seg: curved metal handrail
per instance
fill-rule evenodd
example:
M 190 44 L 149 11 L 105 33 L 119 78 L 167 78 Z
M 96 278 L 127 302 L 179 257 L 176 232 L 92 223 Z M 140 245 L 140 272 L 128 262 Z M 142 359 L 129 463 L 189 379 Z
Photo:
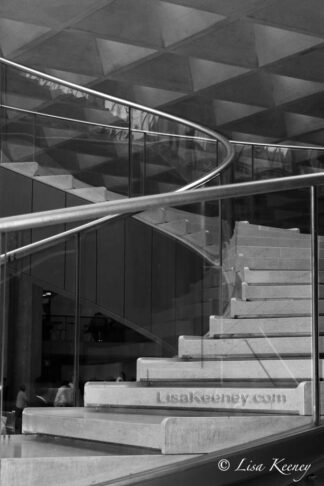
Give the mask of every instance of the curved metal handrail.
M 208 139 L 215 140 L 223 144 L 226 150 L 226 154 L 223 162 L 212 171 L 197 180 L 190 183 L 178 189 L 176 192 L 181 192 L 199 187 L 218 176 L 232 161 L 235 155 L 235 151 L 233 145 L 229 143 L 227 139 L 219 133 L 198 124 L 164 112 L 103 93 L 76 84 L 39 71 L 17 63 L 4 58 L 0 56 L 0 63 L 7 65 L 11 67 L 71 88 L 76 89 L 85 93 L 115 102 L 139 110 L 159 116 L 190 127 L 208 135 Z M 45 239 L 30 244 L 12 251 L 8 253 L 8 258 L 10 259 L 25 255 L 38 249 L 48 247 L 53 245 L 60 241 L 65 241 L 77 233 L 97 227 L 106 221 L 117 216 L 110 215 L 101 218 Z M 72 119 L 54 115 L 1 104 L 6 108 L 13 109 L 30 114 L 72 121 Z M 73 120 L 77 122 L 88 123 L 87 121 Z M 145 130 L 131 129 L 134 131 L 140 131 L 144 132 Z M 103 124 L 96 124 L 94 125 L 103 126 Z M 201 137 L 191 137 L 200 139 Z
M 115 201 L 111 201 L 68 208 L 64 208 L 21 215 L 5 217 L 0 219 L 0 234 L 7 232 L 58 224 L 71 223 L 82 220 L 97 218 L 92 221 L 44 239 L 7 252 L 0 255 L 0 262 L 11 261 L 28 255 L 39 249 L 44 249 L 71 238 L 78 233 L 93 229 L 108 220 L 124 214 L 131 214 L 156 207 L 178 205 L 211 200 L 229 199 L 236 197 L 250 196 L 267 192 L 275 192 L 308 187 L 312 185 L 324 185 L 324 172 L 315 173 L 302 175 L 232 184 L 188 191 L 184 194 L 176 192 L 156 195 L 136 197 L 131 199 L 127 198 Z
M 224 145 L 226 151 L 223 162 L 219 166 L 209 173 L 199 179 L 188 184 L 179 190 L 182 191 L 199 187 L 213 179 L 223 171 L 233 160 L 235 153 L 234 148 L 224 136 L 215 131 L 185 119 L 133 102 L 129 101 L 113 96 L 85 87 L 73 83 L 42 72 L 7 59 L 0 56 L 0 63 L 7 65 L 11 67 L 48 80 L 88 94 L 94 96 L 138 110 L 171 120 L 173 122 L 188 126 L 208 135 L 213 139 Z
M 308 174 L 238 183 L 202 188 L 198 190 L 189 190 L 184 193 L 174 192 L 128 198 L 84 205 L 5 217 L 0 219 L 0 233 L 57 225 L 67 223 L 69 224 L 88 219 L 99 218 L 103 216 L 111 216 L 131 214 L 163 206 L 174 206 L 183 205 L 205 201 L 210 201 L 244 197 L 268 193 L 322 185 L 324 184 L 324 172 Z

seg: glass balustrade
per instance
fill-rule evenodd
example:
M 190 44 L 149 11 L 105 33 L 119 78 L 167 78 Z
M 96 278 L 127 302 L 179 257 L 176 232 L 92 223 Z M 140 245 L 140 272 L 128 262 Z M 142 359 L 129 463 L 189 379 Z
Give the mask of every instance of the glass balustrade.
M 313 334 L 315 313 L 319 312 L 319 327 L 322 319 L 321 224 L 322 191 L 312 201 L 309 187 L 266 194 L 267 198 L 258 200 L 258 213 L 250 196 L 203 200 L 195 203 L 196 211 L 188 211 L 188 204 L 158 207 L 132 216 L 124 215 L 97 225 L 47 247 L 14 254 L 12 250 L 23 242 L 35 241 L 62 230 L 62 225 L 2 234 L 1 283 L 2 315 L 2 416 L 9 434 L 18 433 L 21 426 L 17 395 L 23 400 L 26 392 L 29 407 L 46 407 L 54 411 L 61 395 L 70 397 L 64 406 L 91 406 L 91 391 L 97 386 L 109 391 L 110 407 L 147 407 L 161 413 L 182 415 L 188 409 L 211 421 L 208 427 L 215 427 L 225 414 L 229 417 L 240 416 L 243 424 L 254 417 L 260 426 L 245 434 L 232 437 L 231 447 L 310 424 L 314 422 L 314 380 L 322 371 L 322 360 L 316 373 L 314 342 L 321 348 L 322 338 L 316 341 Z M 46 433 L 46 424 L 41 427 L 36 419 L 27 431 Z M 116 391 L 116 380 L 128 389 L 121 398 Z M 314 308 L 314 286 L 318 277 L 318 306 Z M 319 246 L 319 260 L 314 257 L 314 240 Z M 219 444 L 209 444 L 204 453 L 219 448 Z M 101 398 L 97 406 L 105 407 L 107 403 Z M 182 444 L 182 452 L 187 453 L 186 445 Z M 85 382 L 88 395 L 84 399 Z M 191 396 L 199 397 L 193 404 Z M 318 263 L 320 272 L 313 271 Z
M 1 103 L 1 161 L 2 167 L 38 181 L 54 186 L 92 202 L 117 198 L 123 196 L 135 196 L 177 190 L 213 172 L 229 155 L 228 145 L 219 156 L 218 144 L 222 145 L 224 139 L 219 135 L 192 123 L 153 110 L 149 111 L 129 102 L 123 102 L 109 96 L 68 83 L 22 67 L 18 68 L 0 62 L 2 80 Z

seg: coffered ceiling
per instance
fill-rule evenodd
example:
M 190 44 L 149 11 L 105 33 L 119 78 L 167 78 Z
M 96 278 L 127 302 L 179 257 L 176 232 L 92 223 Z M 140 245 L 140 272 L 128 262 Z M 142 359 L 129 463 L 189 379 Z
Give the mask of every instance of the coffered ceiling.
M 0 0 L 0 44 L 3 56 L 21 63 L 99 90 L 186 117 L 218 130 L 236 140 L 273 141 L 289 141 L 324 145 L 324 0 L 67 0 Z

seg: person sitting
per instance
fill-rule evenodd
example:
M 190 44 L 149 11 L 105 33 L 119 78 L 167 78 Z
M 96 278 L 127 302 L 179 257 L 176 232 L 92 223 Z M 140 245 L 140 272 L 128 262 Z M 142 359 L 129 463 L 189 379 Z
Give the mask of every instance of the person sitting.
M 58 389 L 54 400 L 54 407 L 64 407 L 73 406 L 73 385 L 70 381 L 70 383 L 66 380 L 64 380 Z

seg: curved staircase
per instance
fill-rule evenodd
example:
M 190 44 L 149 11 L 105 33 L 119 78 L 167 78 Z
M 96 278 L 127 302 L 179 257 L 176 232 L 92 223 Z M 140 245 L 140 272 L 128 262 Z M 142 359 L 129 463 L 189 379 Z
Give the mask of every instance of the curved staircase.
M 173 461 L 175 457 L 182 458 L 244 444 L 271 435 L 309 424 L 312 411 L 311 384 L 312 375 L 311 352 L 310 249 L 310 237 L 297 231 L 251 225 L 245 222 L 238 222 L 224 253 L 224 279 L 232 284 L 232 294 L 223 316 L 210 316 L 209 333 L 205 336 L 180 336 L 178 346 L 178 356 L 174 358 L 140 358 L 137 363 L 137 381 L 128 383 L 88 382 L 85 388 L 85 408 L 41 409 L 31 408 L 24 410 L 23 429 L 25 434 L 41 434 L 114 444 L 140 451 L 148 453 L 161 454 Z M 121 477 L 132 470 L 125 463 Z M 321 360 L 321 374 L 324 368 Z

